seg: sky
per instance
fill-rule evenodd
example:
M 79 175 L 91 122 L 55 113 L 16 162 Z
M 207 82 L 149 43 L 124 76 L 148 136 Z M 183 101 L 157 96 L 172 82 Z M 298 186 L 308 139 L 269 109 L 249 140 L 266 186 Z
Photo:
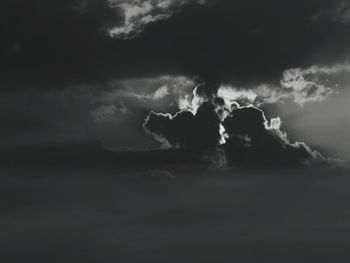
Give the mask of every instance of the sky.
M 0 262 L 22 262 L 29 258 L 36 262 L 231 262 L 323 262 L 348 262 L 350 257 L 346 251 L 349 240 L 348 207 L 350 193 L 347 189 L 350 157 L 350 2 L 346 0 L 33 0 L 1 0 L 0 8 L 0 210 Z
M 152 1 L 131 0 L 127 1 L 67 0 L 58 2 L 37 0 L 31 1 L 2 1 L 0 31 L 4 40 L 1 44 L 0 81 L 1 91 L 2 147 L 32 146 L 61 142 L 100 141 L 105 147 L 120 150 L 145 150 L 165 147 L 142 127 L 150 111 L 173 115 L 182 110 L 192 110 L 193 90 L 201 85 L 196 104 L 218 97 L 225 98 L 225 103 L 240 100 L 242 106 L 250 105 L 264 110 L 267 120 L 280 117 L 283 129 L 293 141 L 309 143 L 328 156 L 350 160 L 347 144 L 349 131 L 348 80 L 350 69 L 348 58 L 350 7 L 347 1 L 213 1 L 188 1 L 184 0 Z M 168 142 L 168 147 L 175 147 Z

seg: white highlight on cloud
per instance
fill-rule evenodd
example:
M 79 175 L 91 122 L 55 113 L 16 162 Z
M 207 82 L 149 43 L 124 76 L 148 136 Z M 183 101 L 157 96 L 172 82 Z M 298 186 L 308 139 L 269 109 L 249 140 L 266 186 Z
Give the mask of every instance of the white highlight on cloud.
M 220 123 L 219 128 L 220 139 L 219 142 L 222 146 L 223 145 L 228 141 L 226 140 L 230 137 L 229 136 L 226 131 L 225 127 L 221 124 Z
M 138 35 L 148 24 L 163 20 L 167 20 L 168 19 L 177 12 L 181 10 L 185 5 L 192 4 L 197 4 L 204 5 L 206 2 L 206 0 L 107 0 L 110 7 L 120 10 L 124 17 L 124 21 L 121 25 L 117 25 L 113 27 L 108 30 L 108 34 L 112 37 L 120 38 L 125 39 L 129 39 L 134 37 Z
M 202 96 L 198 95 L 198 88 L 201 84 L 198 85 L 196 85 L 192 92 L 192 94 L 186 94 L 178 99 L 178 106 L 180 110 L 186 110 L 191 111 L 194 115 L 196 114 L 199 107 L 208 99 Z
M 305 163 L 306 164 L 318 164 L 328 162 L 326 163 L 333 164 L 337 164 L 338 160 L 333 159 L 324 157 L 322 154 L 315 150 L 313 150 L 306 144 L 307 143 L 295 141 L 297 142 L 291 142 L 288 137 L 286 132 L 285 132 L 281 130 L 282 122 L 280 118 L 281 117 L 271 118 L 269 122 L 266 117 L 264 112 L 260 109 L 258 108 L 263 114 L 263 117 L 265 121 L 264 123 L 265 129 L 275 135 L 275 137 L 282 141 L 284 145 L 288 145 L 296 149 L 298 149 L 302 148 L 306 150 L 310 157 Z M 256 108 L 255 106 L 247 106 L 250 107 L 254 107 Z
M 177 149 L 181 148 L 177 145 L 173 145 L 163 136 L 157 133 L 155 133 L 151 131 L 147 128 L 147 124 L 149 121 L 152 113 L 166 118 L 170 120 L 171 120 L 177 116 L 180 112 L 176 113 L 173 117 L 171 114 L 167 113 L 157 113 L 153 111 L 151 111 L 146 118 L 142 126 L 146 134 L 151 136 L 154 140 L 160 143 L 160 149 L 168 149 L 173 148 Z
M 257 94 L 257 93 L 251 90 L 246 90 L 242 89 L 240 90 L 234 87 L 233 87 L 222 85 L 218 90 L 217 95 L 218 97 L 223 99 L 224 100 L 226 105 L 230 105 L 235 102 L 238 102 L 242 100 L 247 102 L 249 103 L 253 103 L 256 99 L 258 95 Z
M 156 100 L 161 99 L 170 94 L 168 90 L 168 88 L 165 84 L 164 86 L 161 86 L 158 90 L 157 89 L 153 95 L 153 99 Z
M 268 128 L 271 129 L 279 130 L 281 127 L 282 123 L 280 117 L 275 117 L 277 118 L 273 118 L 270 120 L 270 124 Z

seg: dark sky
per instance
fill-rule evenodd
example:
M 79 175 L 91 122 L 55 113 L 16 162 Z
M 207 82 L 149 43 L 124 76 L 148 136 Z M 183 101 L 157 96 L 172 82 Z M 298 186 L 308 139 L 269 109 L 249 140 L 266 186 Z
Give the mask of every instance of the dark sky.
M 294 1 L 265 0 L 261 1 L 227 1 L 221 0 L 193 1 L 85 0 L 43 1 L 5 0 L 1 2 L 0 85 L 1 89 L 0 108 L 2 146 L 29 145 L 67 141 L 102 141 L 106 146 L 121 150 L 129 149 L 147 149 L 157 147 L 157 143 L 144 132 L 142 125 L 150 110 L 158 112 L 175 114 L 179 109 L 179 100 L 190 94 L 197 83 L 206 83 L 200 96 L 213 96 L 222 84 L 246 91 L 253 91 L 264 97 L 264 108 L 268 120 L 272 117 L 282 116 L 283 128 L 288 130 L 291 137 L 303 141 L 320 128 L 313 127 L 312 120 L 304 117 L 304 108 L 313 108 L 332 97 L 346 94 L 349 69 L 347 63 L 350 40 L 350 7 L 347 1 L 328 1 L 324 0 Z M 325 149 L 326 153 L 346 159 L 349 153 L 344 150 L 338 151 L 343 141 L 331 142 L 331 136 L 311 142 L 318 149 Z M 329 120 L 341 114 L 340 123 L 348 122 L 348 108 L 342 107 L 321 122 L 327 124 L 327 133 L 331 132 L 329 126 L 339 125 Z M 300 69 L 304 80 L 310 82 L 300 90 L 299 83 L 286 80 L 285 72 L 295 68 Z M 272 102 L 267 102 L 265 91 L 255 89 L 267 84 L 267 93 L 283 95 Z M 348 127 L 339 135 L 345 140 Z M 313 66 L 318 68 L 311 73 L 307 71 Z M 297 125 L 302 117 L 304 125 Z M 343 69 L 330 70 L 340 65 Z
M 99 82 L 104 82 L 111 79 L 130 78 L 168 74 L 182 74 L 188 76 L 198 76 L 208 83 L 270 81 L 279 79 L 279 75 L 285 69 L 316 64 L 330 64 L 343 61 L 348 57 L 347 48 L 350 39 L 348 26 L 341 19 L 338 11 L 341 1 L 279 1 L 275 0 L 253 1 L 208 1 L 208 5 L 188 4 L 179 9 L 174 7 L 167 12 L 177 12 L 171 17 L 146 26 L 144 30 L 132 39 L 122 39 L 117 36 L 113 39 L 107 36 L 104 30 L 108 25 L 117 26 L 123 24 L 123 8 L 110 8 L 105 1 L 82 0 L 46 1 L 35 0 L 30 2 L 18 0 L 10 1 L 6 0 L 1 3 L 1 34 L 3 40 L 1 44 L 1 69 L 4 88 L 23 89 L 33 86 L 39 86 L 46 89 L 64 85 Z M 136 5 L 137 1 L 124 1 Z

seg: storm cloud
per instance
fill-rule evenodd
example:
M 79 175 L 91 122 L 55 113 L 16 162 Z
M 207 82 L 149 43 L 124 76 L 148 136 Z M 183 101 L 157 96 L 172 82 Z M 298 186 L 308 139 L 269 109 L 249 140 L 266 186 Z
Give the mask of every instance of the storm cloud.
M 304 143 L 300 142 L 290 142 L 285 132 L 281 131 L 281 122 L 280 118 L 274 118 L 268 121 L 263 111 L 254 105 L 242 106 L 236 101 L 230 101 L 218 96 L 199 99 L 200 95 L 195 88 L 193 100 L 197 103 L 189 104 L 187 109 L 184 109 L 174 115 L 154 112 L 152 110 L 145 121 L 144 126 L 145 131 L 161 144 L 162 148 L 170 148 L 185 149 L 201 153 L 208 151 L 208 149 L 224 149 L 227 162 L 230 165 L 278 166 L 290 166 L 313 163 L 322 163 L 327 162 L 326 158 L 316 151 L 311 150 L 311 148 Z

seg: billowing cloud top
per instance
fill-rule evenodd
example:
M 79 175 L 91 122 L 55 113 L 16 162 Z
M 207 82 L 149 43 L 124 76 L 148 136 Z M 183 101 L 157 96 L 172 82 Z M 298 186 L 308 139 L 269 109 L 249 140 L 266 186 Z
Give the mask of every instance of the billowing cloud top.
M 310 149 L 305 143 L 297 142 L 293 143 L 289 141 L 285 132 L 281 132 L 281 122 L 280 118 L 275 118 L 268 121 L 263 111 L 254 105 L 242 106 L 237 102 L 225 97 L 225 92 L 218 92 L 218 95 L 207 96 L 201 93 L 198 87 L 194 91 L 194 96 L 188 104 L 187 108 L 180 111 L 174 115 L 155 112 L 151 111 L 144 124 L 144 128 L 147 133 L 153 136 L 154 139 L 161 143 L 162 147 L 169 147 L 185 149 L 197 153 L 206 153 L 215 149 L 223 149 L 225 153 L 225 157 L 228 164 L 233 165 L 282 166 L 299 165 L 309 163 L 321 163 L 329 161 L 319 153 Z

